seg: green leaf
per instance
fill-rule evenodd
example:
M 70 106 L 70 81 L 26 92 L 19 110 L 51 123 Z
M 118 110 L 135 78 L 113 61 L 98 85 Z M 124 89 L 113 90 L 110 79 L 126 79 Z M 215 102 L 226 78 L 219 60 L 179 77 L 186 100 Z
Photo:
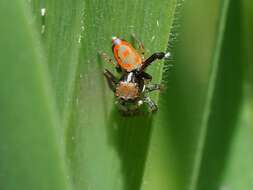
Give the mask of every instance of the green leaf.
M 0 140 L 0 189 L 6 190 L 25 189 L 35 189 L 42 190 L 47 189 L 62 190 L 69 189 L 69 184 L 67 177 L 65 164 L 62 158 L 63 154 L 63 149 L 59 134 L 59 120 L 55 105 L 55 99 L 52 95 L 50 81 L 42 51 L 38 43 L 38 37 L 31 22 L 31 16 L 29 10 L 24 5 L 24 1 L 17 0 L 9 1 L 4 0 L 0 2 L 1 33 L 0 38 L 0 50 L 1 54 L 0 75 L 0 85 L 1 89 L 0 98 L 0 107 L 1 111 L 0 120 L 1 125 Z
M 252 115 L 251 104 L 252 100 L 248 86 L 251 85 L 249 79 L 249 74 L 248 70 L 249 66 L 246 57 L 248 53 L 244 48 L 247 42 L 243 40 L 245 34 L 243 28 L 243 14 L 241 4 L 238 2 L 231 2 L 228 14 L 227 28 L 226 28 L 220 63 L 219 74 L 217 81 L 212 113 L 210 119 L 208 133 L 205 144 L 205 149 L 203 153 L 202 164 L 198 185 L 199 189 L 211 188 L 214 189 L 243 189 L 247 190 L 252 188 L 252 182 L 253 170 L 249 167 L 253 159 L 253 152 L 251 151 L 253 143 L 252 136 L 252 117 L 249 116 Z
M 214 126 L 222 126 L 227 124 L 230 128 L 234 123 L 233 119 L 231 123 L 226 123 L 225 117 L 227 113 L 227 119 L 237 115 L 238 111 L 237 106 L 232 106 L 231 110 L 227 111 L 227 106 L 233 102 L 227 102 L 223 100 L 227 93 L 223 93 L 231 91 L 230 88 L 225 89 L 226 85 L 223 81 L 230 81 L 229 74 L 225 77 L 221 74 L 223 67 L 226 68 L 229 66 L 225 66 L 225 63 L 230 63 L 231 58 L 223 61 L 224 57 L 222 48 L 227 49 L 226 46 L 228 43 L 224 40 L 224 36 L 227 28 L 228 28 L 227 24 L 228 10 L 230 6 L 230 0 L 226 0 L 220 3 L 220 7 L 219 20 L 217 26 L 217 36 L 213 52 L 213 56 L 211 60 L 211 66 L 206 98 L 204 106 L 204 110 L 200 125 L 200 129 L 199 136 L 197 144 L 197 149 L 193 166 L 193 171 L 190 184 L 190 190 L 198 189 L 198 182 L 202 184 L 201 177 L 202 177 L 201 168 L 202 164 L 206 166 L 203 162 L 205 154 L 208 137 L 211 133 L 210 130 L 212 130 L 212 122 L 215 122 Z M 215 110 L 215 104 L 221 104 L 221 102 L 225 104 L 221 107 L 225 109 L 226 111 L 219 113 L 219 109 Z M 241 88 L 241 73 L 239 73 L 237 87 L 236 92 L 241 93 L 240 86 Z M 241 94 L 237 94 L 231 98 L 236 104 L 241 98 Z M 220 116 L 222 115 L 221 119 L 213 117 L 213 114 L 217 114 Z M 221 152 L 225 153 L 226 146 Z M 221 97 L 216 93 L 221 93 Z M 220 92 L 220 89 L 224 90 L 225 91 Z M 224 86 L 223 89 L 219 85 Z M 208 155 L 211 152 L 207 151 Z M 210 188 L 210 181 L 208 184 Z M 219 148 L 216 146 L 216 150 Z M 218 184 L 217 181 L 214 183 Z M 225 79 L 221 78 L 224 77 Z
M 168 82 L 169 88 L 161 97 L 161 112 L 155 122 L 151 140 L 145 174 L 143 181 L 143 189 L 184 189 L 194 190 L 199 189 L 251 189 L 250 180 L 253 174 L 249 163 L 253 161 L 252 149 L 252 125 L 252 120 L 249 116 L 252 112 L 249 107 L 251 101 L 248 96 L 244 95 L 245 75 L 246 63 L 242 56 L 240 14 L 238 10 L 239 3 L 232 1 L 229 6 L 229 1 L 210 1 L 201 3 L 185 4 L 184 18 L 181 41 L 176 48 L 177 54 L 175 64 L 175 71 L 171 72 L 171 81 Z M 201 14 L 202 19 L 196 20 L 195 16 Z M 242 176 L 240 171 L 245 171 Z
M 98 189 L 138 189 L 141 183 L 152 122 L 152 118 L 149 115 L 130 118 L 122 117 L 115 108 L 113 94 L 106 85 L 102 74 L 104 66 L 113 71 L 112 67 L 99 58 L 98 51 L 103 51 L 112 56 L 111 49 L 111 37 L 115 35 L 130 40 L 131 33 L 135 33 L 143 42 L 146 48 L 147 56 L 156 51 L 165 51 L 167 46 L 168 38 L 171 28 L 171 24 L 174 17 L 173 12 L 177 3 L 175 0 L 165 2 L 163 1 L 134 1 L 85 1 L 81 26 L 81 43 L 78 71 L 76 75 L 76 89 L 74 93 L 73 108 L 71 120 L 69 120 L 69 126 L 66 130 L 66 137 L 67 154 L 69 158 L 70 169 L 73 178 L 74 188 L 79 189 L 87 188 Z M 153 73 L 154 83 L 161 81 L 161 74 L 163 64 L 161 62 L 154 64 L 149 72 Z
M 81 34 L 82 15 L 83 14 L 84 1 L 80 0 L 73 1 L 63 0 L 59 1 L 54 1 L 48 0 L 40 7 L 46 9 L 46 16 L 44 20 L 45 24 L 45 31 L 42 35 L 42 43 L 45 49 L 45 53 L 48 60 L 49 69 L 51 74 L 52 82 L 57 102 L 59 112 L 62 119 L 62 127 L 65 128 L 68 124 L 69 116 L 71 112 L 71 108 L 73 97 L 73 92 L 75 87 L 75 83 L 79 57 L 80 51 L 80 43 L 78 43 L 79 37 Z
M 141 38 L 146 48 L 147 56 L 156 51 L 164 51 L 166 48 L 177 1 L 173 0 L 167 2 L 123 1 L 75 1 L 71 3 L 65 1 L 46 1 L 43 5 L 47 11 L 47 15 L 45 19 L 46 27 L 45 32 L 42 36 L 42 43 L 45 49 L 57 101 L 58 109 L 62 118 L 61 123 L 66 135 L 66 144 L 69 167 L 75 189 L 91 188 L 100 189 L 122 189 L 127 187 L 136 189 L 140 186 L 146 155 L 146 150 L 148 146 L 152 118 L 148 116 L 133 118 L 124 118 L 114 110 L 113 95 L 106 86 L 102 73 L 104 66 L 112 70 L 108 65 L 98 58 L 98 51 L 104 51 L 111 54 L 111 37 L 115 35 L 130 40 L 130 34 L 134 33 Z M 161 81 L 162 69 L 163 64 L 161 62 L 154 65 L 152 71 L 156 83 Z M 33 3 L 34 10 L 38 10 L 38 3 Z M 110 171 L 111 164 L 115 165 L 114 170 Z

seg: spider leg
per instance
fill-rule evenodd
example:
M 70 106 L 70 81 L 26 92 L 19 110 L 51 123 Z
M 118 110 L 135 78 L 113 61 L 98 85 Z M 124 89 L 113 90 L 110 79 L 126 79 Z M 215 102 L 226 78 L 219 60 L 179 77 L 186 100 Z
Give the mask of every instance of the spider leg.
M 142 60 L 144 60 L 145 51 L 144 44 L 138 39 L 134 33 L 131 33 L 131 37 L 133 38 L 134 42 L 138 44 L 138 49 L 142 57 Z
M 117 79 L 116 78 L 109 70 L 105 69 L 104 72 L 104 76 L 106 77 L 108 85 L 113 92 L 115 92 L 116 87 L 117 83 Z
M 149 57 L 149 58 L 144 61 L 141 68 L 140 67 L 140 71 L 144 71 L 146 68 L 147 67 L 153 62 L 158 59 L 160 60 L 164 58 L 169 58 L 170 54 L 169 52 L 165 54 L 164 52 L 157 52 L 153 54 Z
M 115 67 L 117 72 L 121 72 L 121 69 L 117 63 L 105 53 L 100 51 L 98 52 L 101 58 L 106 62 L 110 64 Z
M 147 85 L 145 89 L 145 92 L 151 92 L 157 90 L 162 90 L 163 89 L 163 85 L 161 84 L 149 84 L 151 85 Z
M 158 52 L 153 54 L 149 57 L 149 58 L 144 61 L 140 70 L 142 71 L 145 70 L 146 66 L 147 67 L 153 62 L 157 59 L 163 59 L 165 57 L 165 53 L 163 52 Z
M 154 112 L 158 110 L 158 108 L 156 104 L 152 99 L 151 101 L 151 98 L 147 96 L 144 96 L 143 101 L 148 105 L 150 112 Z
M 145 85 L 146 85 L 152 80 L 152 76 L 147 73 L 143 71 L 144 72 L 139 73 L 139 77 L 143 80 Z
M 152 76 L 149 74 L 143 71 L 143 72 L 140 73 L 140 75 L 143 79 L 151 81 L 152 80 Z

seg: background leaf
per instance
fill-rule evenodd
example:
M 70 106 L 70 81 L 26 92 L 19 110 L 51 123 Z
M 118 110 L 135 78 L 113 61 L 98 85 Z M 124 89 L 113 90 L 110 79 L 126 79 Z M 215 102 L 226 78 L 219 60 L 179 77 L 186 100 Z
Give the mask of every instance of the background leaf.
M 251 168 L 246 170 L 242 180 L 240 180 L 238 169 L 246 166 L 249 160 L 253 158 L 248 148 L 252 146 L 252 140 L 245 134 L 251 130 L 248 124 L 253 122 L 246 116 L 251 112 L 241 103 L 249 98 L 243 96 L 244 92 L 243 88 L 246 65 L 243 61 L 241 41 L 240 11 L 238 11 L 239 3 L 233 2 L 228 7 L 228 1 L 214 1 L 210 2 L 188 1 L 185 5 L 180 41 L 175 49 L 176 55 L 175 67 L 172 72 L 168 84 L 169 88 L 161 97 L 161 111 L 156 119 L 155 126 L 152 135 L 145 175 L 143 182 L 143 189 L 151 189 L 155 187 L 159 189 L 239 189 L 249 189 L 252 172 Z M 241 154 L 248 158 L 244 161 L 235 156 Z M 233 180 L 231 176 L 235 177 L 239 180 Z M 220 14 L 216 10 L 221 10 Z
M 15 1 L 0 1 L 0 7 L 1 29 L 0 42 L 1 61 L 0 68 L 0 85 L 1 89 L 0 100 L 0 107 L 1 111 L 0 120 L 1 124 L 0 141 L 0 189 L 6 190 L 23 189 L 37 189 L 42 190 L 47 189 L 64 190 L 69 188 L 64 160 L 62 159 L 63 153 L 63 149 L 62 142 L 58 133 L 59 127 L 59 120 L 55 105 L 55 100 L 51 93 L 51 87 L 49 77 L 43 56 L 42 50 L 38 44 L 38 38 L 33 26 L 30 22 L 30 13 L 23 1 Z M 9 18 L 7 20 L 2 18 Z

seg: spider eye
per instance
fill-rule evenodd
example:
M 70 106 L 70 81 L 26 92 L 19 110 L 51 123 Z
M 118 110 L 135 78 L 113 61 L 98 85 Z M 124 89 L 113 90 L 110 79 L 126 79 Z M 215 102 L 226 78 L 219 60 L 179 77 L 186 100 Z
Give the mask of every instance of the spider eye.
M 124 101 L 126 100 L 122 97 L 119 97 L 119 100 L 123 102 Z

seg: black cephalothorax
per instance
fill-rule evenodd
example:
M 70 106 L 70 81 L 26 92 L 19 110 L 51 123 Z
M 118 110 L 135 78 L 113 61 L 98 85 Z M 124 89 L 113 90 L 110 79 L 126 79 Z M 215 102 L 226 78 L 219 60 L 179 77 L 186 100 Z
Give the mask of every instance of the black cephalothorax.
M 126 113 L 130 113 L 135 110 L 139 108 L 143 103 L 147 104 L 151 112 L 153 112 L 157 110 L 157 105 L 152 101 L 148 95 L 148 93 L 155 90 L 160 90 L 162 85 L 158 84 L 148 84 L 148 83 L 151 79 L 151 78 L 147 73 L 143 74 L 143 72 L 136 72 L 124 73 L 120 79 L 117 79 L 110 71 L 106 70 L 105 69 L 104 74 L 107 80 L 108 84 L 110 88 L 114 93 L 120 110 Z

